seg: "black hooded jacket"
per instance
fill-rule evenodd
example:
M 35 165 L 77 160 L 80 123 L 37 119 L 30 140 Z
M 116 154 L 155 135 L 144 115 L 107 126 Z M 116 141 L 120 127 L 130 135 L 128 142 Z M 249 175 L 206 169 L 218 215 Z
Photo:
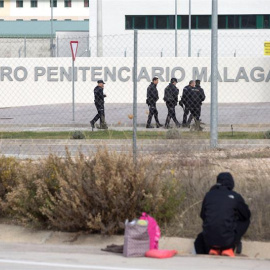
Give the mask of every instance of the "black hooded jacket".
M 232 175 L 229 173 L 220 173 L 217 179 L 217 184 L 211 188 L 209 192 L 206 195 L 204 199 L 201 211 L 201 217 L 203 221 L 203 233 L 206 243 L 210 246 L 225 247 L 229 247 L 235 243 L 236 229 L 238 221 L 248 221 L 250 218 L 250 211 L 244 200 L 241 195 L 233 191 L 234 185 L 234 181 Z

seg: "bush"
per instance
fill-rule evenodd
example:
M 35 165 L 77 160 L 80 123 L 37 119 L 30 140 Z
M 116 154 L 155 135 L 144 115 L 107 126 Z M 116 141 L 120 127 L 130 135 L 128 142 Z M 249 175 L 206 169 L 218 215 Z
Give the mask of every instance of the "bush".
M 75 131 L 72 136 L 72 139 L 85 139 L 85 135 L 80 131 Z
M 265 139 L 270 139 L 270 130 L 269 130 L 265 132 L 264 135 Z
M 176 129 L 169 129 L 166 133 L 166 139 L 179 139 L 181 138 L 180 131 Z
M 181 186 L 169 173 L 165 173 L 162 167 L 152 170 L 150 160 L 141 160 L 135 168 L 131 156 L 113 153 L 100 149 L 92 158 L 88 159 L 80 153 L 74 161 L 67 153 L 67 158 L 63 159 L 52 155 L 36 164 L 32 164 L 31 169 L 25 170 L 20 183 L 7 194 L 7 208 L 12 215 L 18 219 L 21 223 L 32 222 L 63 231 L 78 231 L 83 230 L 108 234 L 118 233 L 122 231 L 125 219 L 132 219 L 137 217 L 144 211 L 148 212 L 157 218 L 159 222 L 164 223 L 169 222 L 179 208 L 182 198 Z

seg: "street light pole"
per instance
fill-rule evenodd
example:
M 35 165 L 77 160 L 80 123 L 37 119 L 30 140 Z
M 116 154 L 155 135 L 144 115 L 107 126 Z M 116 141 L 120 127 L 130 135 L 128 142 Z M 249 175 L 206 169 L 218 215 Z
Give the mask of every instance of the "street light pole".
M 51 51 L 50 49 L 50 56 L 53 57 L 53 0 L 50 0 L 51 6 L 51 34 L 50 47 Z
M 188 41 L 188 57 L 191 57 L 191 0 L 189 0 L 189 26 Z
M 177 37 L 177 0 L 175 0 L 175 57 L 179 56 L 178 55 L 178 51 L 177 44 L 178 44 Z

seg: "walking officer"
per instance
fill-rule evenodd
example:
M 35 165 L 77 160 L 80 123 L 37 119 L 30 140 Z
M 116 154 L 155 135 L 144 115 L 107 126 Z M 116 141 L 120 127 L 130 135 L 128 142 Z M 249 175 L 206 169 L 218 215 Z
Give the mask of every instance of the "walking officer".
M 154 116 L 156 123 L 156 127 L 159 128 L 163 126 L 159 122 L 158 116 L 158 112 L 156 107 L 156 103 L 159 99 L 158 91 L 157 89 L 157 85 L 159 81 L 158 77 L 154 77 L 151 83 L 147 89 L 147 96 L 146 103 L 149 107 L 149 114 L 146 126 L 146 128 L 155 128 L 151 125 L 152 117 Z
M 192 120 L 192 114 L 189 115 L 191 109 L 192 103 L 192 90 L 195 86 L 195 81 L 193 81 L 193 80 L 188 83 L 190 84 L 185 87 L 184 87 L 181 99 L 179 102 L 179 105 L 184 108 L 182 109 L 184 110 L 182 126 L 185 127 L 189 127 Z M 188 122 L 187 120 L 188 114 L 189 116 Z
M 178 100 L 179 90 L 176 86 L 177 82 L 178 82 L 176 78 L 172 78 L 169 85 L 165 88 L 164 99 L 165 102 L 168 109 L 168 113 L 165 124 L 165 128 L 168 129 L 171 118 L 172 118 L 175 123 L 176 127 L 178 128 L 180 127 L 180 123 L 178 121 L 176 117 L 175 108 L 177 106 Z
M 96 123 L 99 119 L 100 121 L 100 129 L 108 129 L 107 125 L 105 121 L 105 110 L 104 105 L 105 101 L 104 100 L 106 96 L 103 91 L 104 89 L 105 82 L 102 80 L 98 80 L 97 83 L 98 84 L 95 88 L 94 91 L 95 105 L 97 110 L 97 114 L 90 123 L 93 130 L 95 127 L 95 121 Z
M 199 80 L 194 81 L 196 82 L 196 87 L 195 85 L 196 89 L 198 89 L 200 92 L 200 103 L 198 104 L 199 108 L 199 117 L 201 117 L 201 111 L 202 103 L 205 99 L 206 98 L 203 88 L 202 89 L 200 83 L 202 82 Z

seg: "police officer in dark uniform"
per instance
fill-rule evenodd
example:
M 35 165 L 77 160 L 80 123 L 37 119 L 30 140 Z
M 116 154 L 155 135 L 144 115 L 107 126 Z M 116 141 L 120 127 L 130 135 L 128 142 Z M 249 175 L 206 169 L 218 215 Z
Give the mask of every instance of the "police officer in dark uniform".
M 190 84 L 184 87 L 181 99 L 179 102 L 179 104 L 184 110 L 182 126 L 184 127 L 188 127 L 190 124 L 192 120 L 192 116 L 190 113 L 191 108 L 192 104 L 192 90 L 195 86 L 195 82 L 193 80 L 188 83 Z M 187 120 L 188 114 L 189 116 L 188 122 Z
M 107 125 L 105 121 L 105 112 L 104 103 L 105 103 L 104 99 L 106 96 L 103 91 L 104 89 L 105 82 L 102 80 L 97 81 L 98 85 L 95 87 L 94 91 L 95 105 L 98 113 L 97 114 L 91 122 L 90 120 L 90 123 L 93 130 L 95 127 L 95 122 L 97 122 L 100 118 L 100 129 L 108 129 Z
M 164 99 L 165 102 L 168 109 L 168 113 L 165 124 L 165 128 L 169 129 L 169 125 L 171 118 L 172 118 L 175 123 L 176 127 L 178 128 L 181 126 L 176 117 L 175 108 L 177 106 L 178 100 L 179 90 L 176 86 L 177 82 L 178 82 L 176 78 L 172 78 L 169 85 L 165 88 Z
M 205 99 L 206 98 L 203 88 L 202 89 L 200 83 L 202 82 L 199 80 L 194 81 L 196 82 L 196 86 L 195 86 L 200 92 L 200 97 L 199 112 L 199 117 L 201 117 L 201 109 L 202 103 Z
M 149 107 L 149 114 L 146 126 L 146 128 L 155 128 L 151 125 L 152 117 L 154 116 L 156 123 L 156 127 L 159 128 L 163 126 L 159 122 L 158 116 L 158 112 L 156 107 L 156 103 L 159 99 L 158 91 L 157 89 L 157 85 L 159 81 L 158 77 L 154 77 L 151 83 L 147 89 L 147 96 L 146 103 Z

